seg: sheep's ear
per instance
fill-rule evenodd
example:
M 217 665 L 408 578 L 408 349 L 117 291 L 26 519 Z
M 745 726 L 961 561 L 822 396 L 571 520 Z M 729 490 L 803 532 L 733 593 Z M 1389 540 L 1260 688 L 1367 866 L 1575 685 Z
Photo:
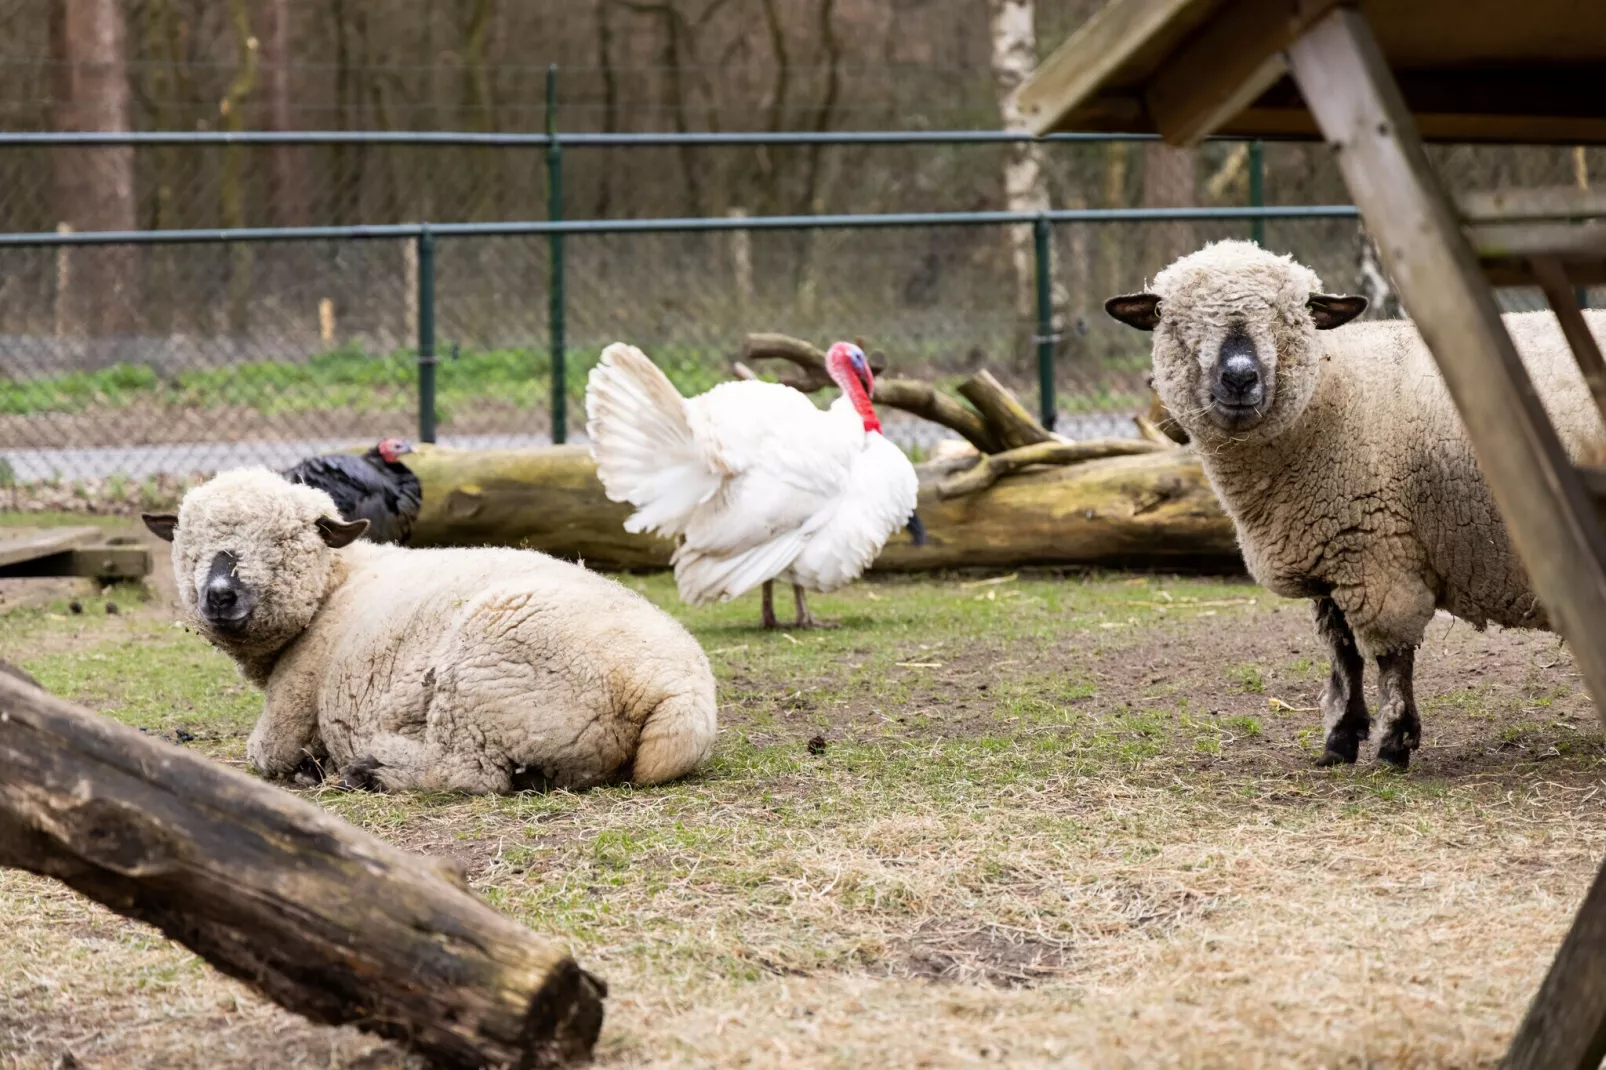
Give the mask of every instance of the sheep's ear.
M 167 542 L 173 542 L 178 523 L 178 517 L 174 514 L 160 514 L 142 513 L 142 519 L 146 527 L 159 538 Z
M 1107 313 L 1116 319 L 1128 325 L 1143 331 L 1153 331 L 1160 322 L 1160 299 L 1156 294 L 1142 293 L 1118 296 L 1106 301 L 1105 308 Z
M 359 519 L 348 523 L 325 516 L 319 518 L 315 523 L 321 537 L 328 547 L 338 549 L 347 546 L 362 536 L 369 526 L 368 519 Z
M 1316 293 L 1311 295 L 1307 303 L 1307 307 L 1318 330 L 1332 329 L 1347 323 L 1365 311 L 1369 300 L 1363 296 L 1333 295 Z

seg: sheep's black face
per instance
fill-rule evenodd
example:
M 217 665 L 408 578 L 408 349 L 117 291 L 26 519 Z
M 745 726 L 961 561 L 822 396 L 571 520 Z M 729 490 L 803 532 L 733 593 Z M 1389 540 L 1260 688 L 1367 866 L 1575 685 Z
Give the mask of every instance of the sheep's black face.
M 1263 368 L 1254 343 L 1246 330 L 1234 327 L 1220 343 L 1209 385 L 1210 416 L 1227 431 L 1247 430 L 1260 421 L 1270 403 L 1270 381 Z
M 210 629 L 222 635 L 239 636 L 247 630 L 258 603 L 257 595 L 241 579 L 239 573 L 239 561 L 232 552 L 222 551 L 215 554 L 208 572 L 198 585 L 196 604 L 202 618 Z

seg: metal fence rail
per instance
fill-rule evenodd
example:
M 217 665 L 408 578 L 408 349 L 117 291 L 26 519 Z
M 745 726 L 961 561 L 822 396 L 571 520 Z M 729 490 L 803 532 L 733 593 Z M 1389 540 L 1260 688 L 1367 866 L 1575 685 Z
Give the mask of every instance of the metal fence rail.
M 652 211 L 652 217 L 564 219 L 564 198 L 590 200 L 597 167 L 565 169 L 565 150 L 847 150 L 894 147 L 1041 145 L 1110 160 L 1151 135 L 1059 134 L 1041 138 L 997 130 L 635 133 L 559 132 L 553 110 L 545 132 L 493 133 L 407 131 L 0 133 L 13 173 L 46 183 L 62 162 L 94 165 L 119 148 L 152 154 L 135 159 L 139 229 L 33 230 L 0 234 L 0 483 L 102 477 L 292 461 L 307 451 L 413 429 L 420 438 L 475 446 L 567 440 L 586 374 L 602 345 L 619 338 L 641 344 L 688 394 L 728 377 L 729 361 L 748 330 L 782 331 L 819 341 L 856 336 L 887 352 L 895 371 L 949 384 L 984 365 L 1071 435 L 1131 433 L 1129 414 L 1144 403 L 1147 354 L 1142 338 L 1102 317 L 1103 298 L 1143 286 L 1146 275 L 1206 240 L 1247 236 L 1312 265 L 1337 289 L 1354 289 L 1358 231 L 1348 204 L 1262 206 L 1267 186 L 1261 145 L 1212 144 L 1200 158 L 1214 169 L 1236 153 L 1237 182 L 1205 207 L 1120 207 L 1132 194 L 1100 193 L 1103 206 L 1042 211 L 919 211 L 701 216 Z M 311 214 L 330 226 L 178 226 L 187 219 L 277 220 L 255 197 L 268 192 L 249 152 L 318 145 L 323 153 L 397 153 L 386 172 L 350 172 L 364 195 L 355 215 L 337 205 Z M 933 203 L 929 191 L 977 170 L 956 156 L 923 155 L 907 186 L 879 204 Z M 479 210 L 451 200 L 472 184 L 459 164 L 501 169 L 500 181 L 519 195 Z M 207 207 L 224 158 L 243 171 L 246 211 L 220 216 Z M 51 225 L 59 196 L 38 192 L 7 218 Z M 919 447 L 939 431 L 890 413 L 888 435 Z M 413 164 L 422 167 L 388 203 L 370 194 Z M 168 187 L 189 160 L 211 176 Z M 1307 198 L 1318 185 L 1278 183 L 1281 196 Z M 624 181 L 669 181 L 648 166 Z
M 1045 426 L 1053 427 L 1057 418 L 1052 230 L 1056 224 L 1137 224 L 1287 220 L 1352 219 L 1357 214 L 1351 205 L 1295 207 L 1053 210 L 1039 213 L 991 212 L 666 219 L 575 220 L 354 226 L 6 234 L 0 235 L 0 249 L 61 249 L 114 246 L 139 247 L 303 242 L 410 241 L 416 273 L 415 323 L 418 438 L 426 442 L 436 441 L 436 242 L 441 239 L 579 235 L 692 234 L 734 232 L 862 230 L 1026 225 L 1033 227 L 1036 272 L 1035 349 L 1040 409 Z M 549 397 L 551 441 L 562 444 L 567 438 L 566 402 L 569 393 L 564 328 L 567 301 L 561 246 L 555 246 L 550 278 Z

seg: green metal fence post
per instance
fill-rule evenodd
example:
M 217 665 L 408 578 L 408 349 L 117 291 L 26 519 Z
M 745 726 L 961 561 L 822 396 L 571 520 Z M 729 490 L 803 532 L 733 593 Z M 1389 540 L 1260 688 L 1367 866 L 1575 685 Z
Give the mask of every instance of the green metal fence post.
M 550 407 L 553 443 L 560 444 L 566 442 L 567 404 L 565 337 L 564 235 L 555 231 L 549 235 L 550 278 L 549 293 L 550 364 L 552 377 Z M 562 167 L 562 152 L 556 130 L 556 87 L 557 65 L 552 63 L 548 69 L 546 83 L 546 131 L 550 138 L 547 153 L 548 182 L 549 186 L 548 219 L 555 222 L 563 219 Z
M 1262 141 L 1255 140 L 1250 142 L 1248 149 L 1248 164 L 1249 206 L 1255 208 L 1264 207 L 1264 150 Z M 1265 247 L 1265 223 L 1263 218 L 1257 218 L 1251 221 L 1251 238 L 1258 246 Z
M 425 443 L 434 443 L 436 438 L 436 380 L 437 362 L 435 350 L 435 238 L 426 223 L 416 238 L 417 266 L 417 350 L 419 405 L 419 440 Z
M 1039 379 L 1041 422 L 1046 429 L 1053 430 L 1056 421 L 1057 405 L 1055 396 L 1054 357 L 1055 340 L 1052 294 L 1052 224 L 1046 215 L 1039 215 L 1033 224 L 1035 263 L 1037 316 L 1036 337 Z

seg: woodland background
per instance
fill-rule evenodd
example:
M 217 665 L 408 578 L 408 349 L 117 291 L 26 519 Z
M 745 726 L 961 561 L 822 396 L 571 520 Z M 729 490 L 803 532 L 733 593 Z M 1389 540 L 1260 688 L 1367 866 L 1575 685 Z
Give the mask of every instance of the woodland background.
M 1092 0 L 386 0 L 0 0 L 0 127 L 9 130 L 543 130 L 547 65 L 557 64 L 560 131 L 995 129 L 1007 123 L 1006 93 L 1101 4 Z M 416 261 L 407 242 L 8 251 L 0 273 L 0 448 L 165 441 L 249 425 L 238 434 L 292 437 L 368 428 L 357 390 L 340 416 L 305 417 L 292 370 L 343 352 L 351 369 L 396 379 L 386 415 L 407 398 L 404 351 L 412 342 Z M 579 237 L 568 240 L 569 332 L 578 376 L 603 343 L 627 337 L 677 368 L 685 388 L 712 381 L 747 329 L 866 338 L 908 373 L 946 377 L 986 363 L 1029 390 L 1034 330 L 1025 229 L 936 227 L 927 230 Z M 568 150 L 564 159 L 568 218 L 1246 204 L 1247 147 L 1218 141 L 1189 152 L 1152 144 Z M 0 150 L 0 230 L 25 231 L 544 219 L 547 191 L 542 149 L 287 146 Z M 1142 394 L 1144 340 L 1107 322 L 1099 306 L 1205 240 L 1250 233 L 1240 224 L 1058 225 L 1055 234 L 1058 376 L 1069 409 L 1123 411 Z M 492 398 L 446 413 L 448 431 L 540 432 L 548 299 L 545 239 L 443 240 L 438 258 L 441 338 L 462 357 L 461 378 L 487 353 L 507 353 L 505 373 L 531 390 L 499 416 Z M 1588 181 L 1606 159 L 1580 150 L 1446 147 L 1436 153 L 1457 187 Z M 1367 286 L 1357 226 L 1344 220 L 1269 223 L 1265 243 L 1309 262 L 1336 291 Z M 1347 192 L 1322 146 L 1267 144 L 1264 194 L 1269 204 L 1347 203 Z M 160 392 L 159 417 L 68 419 L 119 397 L 115 382 L 77 390 L 61 376 L 110 374 Z M 266 420 L 174 419 L 171 414 L 241 404 Z

